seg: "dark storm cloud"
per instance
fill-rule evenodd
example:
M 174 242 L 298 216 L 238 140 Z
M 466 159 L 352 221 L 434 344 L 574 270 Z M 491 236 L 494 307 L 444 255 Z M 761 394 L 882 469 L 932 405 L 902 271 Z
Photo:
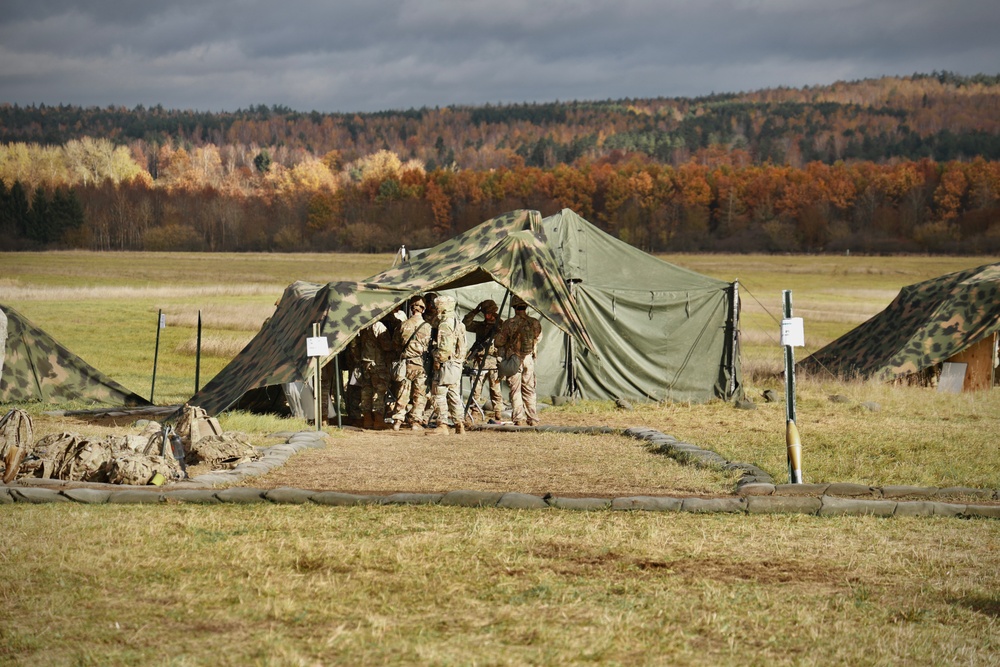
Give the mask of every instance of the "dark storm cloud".
M 258 103 L 281 104 L 300 110 L 349 111 L 459 104 L 683 95 L 829 83 L 837 80 L 948 69 L 964 74 L 1000 72 L 1000 48 L 993 33 L 1000 22 L 1000 4 L 992 0 L 825 0 L 695 0 L 668 2 L 649 0 L 507 0 L 502 3 L 477 0 L 366 0 L 360 3 L 323 0 L 166 0 L 156 3 L 111 1 L 13 0 L 0 15 L 0 102 L 131 106 L 139 104 L 212 110 L 232 109 Z

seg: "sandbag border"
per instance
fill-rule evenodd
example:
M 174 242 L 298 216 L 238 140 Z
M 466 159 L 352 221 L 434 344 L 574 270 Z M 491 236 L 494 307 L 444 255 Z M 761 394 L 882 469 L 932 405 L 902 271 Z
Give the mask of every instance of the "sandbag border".
M 236 482 L 246 477 L 262 475 L 302 449 L 326 447 L 325 433 L 313 431 L 273 435 L 287 438 L 286 443 L 263 449 L 263 458 L 226 471 L 217 471 L 166 487 L 102 485 L 46 480 L 23 480 L 18 484 L 0 488 L 0 505 L 18 503 L 157 504 L 161 503 L 240 504 L 313 504 L 333 506 L 377 505 L 434 505 L 460 507 L 518 509 L 557 509 L 581 511 L 636 511 L 747 514 L 804 514 L 822 516 L 924 516 L 970 518 L 1000 518 L 1000 505 L 954 502 L 955 498 L 971 498 L 986 501 L 1000 501 L 1000 490 L 962 487 L 934 488 L 910 486 L 875 487 L 848 483 L 808 484 L 774 484 L 768 474 L 753 465 L 727 461 L 724 457 L 651 428 L 569 427 L 538 426 L 534 427 L 494 427 L 498 430 L 526 430 L 596 434 L 622 434 L 646 441 L 656 451 L 688 465 L 743 471 L 734 496 L 708 497 L 638 496 L 609 498 L 597 497 L 586 498 L 456 489 L 446 493 L 397 493 L 386 495 L 362 495 L 328 491 L 312 491 L 287 487 L 264 489 L 247 487 L 213 488 L 216 484 Z

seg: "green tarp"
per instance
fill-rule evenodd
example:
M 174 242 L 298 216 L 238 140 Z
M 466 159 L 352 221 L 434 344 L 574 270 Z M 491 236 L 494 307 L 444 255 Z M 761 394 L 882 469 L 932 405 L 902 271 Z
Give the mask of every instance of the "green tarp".
M 838 377 L 848 379 L 857 377 L 890 380 L 914 374 L 944 361 L 1000 329 L 1000 262 L 945 275 L 904 287 L 893 301 L 881 312 L 798 363 L 797 367 L 806 372 L 819 373 L 829 372 Z
M 552 251 L 545 242 L 539 213 L 521 210 L 501 215 L 431 249 L 412 261 L 361 282 L 342 282 L 323 285 L 297 282 L 287 288 L 271 318 L 232 362 L 186 402 L 203 408 L 212 416 L 233 406 L 250 406 L 239 401 L 252 390 L 264 390 L 276 402 L 281 402 L 281 384 L 306 380 L 310 374 L 305 339 L 310 336 L 312 323 L 319 322 L 330 347 L 330 354 L 320 362 L 324 365 L 332 361 L 358 333 L 415 295 L 492 281 L 522 298 L 558 330 L 575 338 L 583 348 L 591 344 L 565 284 L 561 278 Z M 253 401 L 259 404 L 261 391 L 255 391 Z
M 150 404 L 146 399 L 130 391 L 84 361 L 11 307 L 0 304 L 0 308 L 7 316 L 7 337 L 0 381 L 0 403 L 36 401 L 57 404 L 80 402 L 92 405 L 123 406 L 146 406 Z
M 544 234 L 557 259 L 562 279 L 568 283 L 577 309 L 592 340 L 592 349 L 584 348 L 543 321 L 543 337 L 536 366 L 538 396 L 571 396 L 599 400 L 614 399 L 663 400 L 703 402 L 715 398 L 729 400 L 743 396 L 738 347 L 738 308 L 732 302 L 738 297 L 734 285 L 666 263 L 604 232 L 568 208 L 543 220 Z M 467 310 L 484 298 L 492 298 L 500 305 L 504 294 L 490 285 L 459 292 L 459 304 Z

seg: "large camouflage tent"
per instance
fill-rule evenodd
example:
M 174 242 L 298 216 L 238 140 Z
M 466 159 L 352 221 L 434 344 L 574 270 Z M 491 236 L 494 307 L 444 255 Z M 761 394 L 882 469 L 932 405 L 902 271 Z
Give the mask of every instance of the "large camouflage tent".
M 320 323 L 320 332 L 329 342 L 330 353 L 320 361 L 325 366 L 347 347 L 350 341 L 362 330 L 406 302 L 413 295 L 493 281 L 521 297 L 561 331 L 576 338 L 584 346 L 591 344 L 541 230 L 541 216 L 535 211 L 518 210 L 496 217 L 427 251 L 419 258 L 361 282 L 341 282 L 322 285 L 298 281 L 287 287 L 273 315 L 238 356 L 188 401 L 214 415 L 232 407 L 279 406 L 284 391 L 279 385 L 307 380 L 311 373 L 304 343 L 313 323 Z
M 127 389 L 87 363 L 11 307 L 0 304 L 0 309 L 6 314 L 8 331 L 5 346 L 5 355 L 0 373 L 0 403 L 38 401 L 56 404 L 79 402 L 95 405 L 122 406 L 149 406 L 149 401 Z
M 943 362 L 1000 330 L 1000 262 L 949 274 L 904 287 L 897 296 L 883 311 L 796 364 L 802 370 L 816 373 L 828 371 L 839 377 L 890 380 L 915 374 Z
M 561 276 L 570 287 L 575 305 L 593 342 L 592 350 L 582 347 L 543 320 L 543 336 L 536 363 L 537 389 L 539 396 L 570 396 L 602 400 L 615 399 L 666 400 L 702 402 L 715 398 L 729 400 L 743 396 L 738 339 L 738 286 L 667 263 L 607 234 L 571 210 L 565 209 L 541 222 L 546 239 L 556 256 Z M 504 295 L 492 285 L 459 291 L 459 304 L 468 310 L 485 297 L 500 303 Z

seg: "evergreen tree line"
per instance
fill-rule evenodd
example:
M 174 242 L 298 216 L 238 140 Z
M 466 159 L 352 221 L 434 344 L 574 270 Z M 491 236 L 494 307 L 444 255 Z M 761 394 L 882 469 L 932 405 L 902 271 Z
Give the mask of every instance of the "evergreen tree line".
M 80 242 L 75 236 L 85 225 L 84 207 L 74 188 L 58 187 L 51 192 L 40 186 L 34 189 L 29 201 L 28 194 L 20 181 L 15 181 L 10 188 L 0 179 L 0 240 L 0 246 L 16 247 L 23 244 L 33 247 L 48 247 L 67 244 L 74 245 Z

